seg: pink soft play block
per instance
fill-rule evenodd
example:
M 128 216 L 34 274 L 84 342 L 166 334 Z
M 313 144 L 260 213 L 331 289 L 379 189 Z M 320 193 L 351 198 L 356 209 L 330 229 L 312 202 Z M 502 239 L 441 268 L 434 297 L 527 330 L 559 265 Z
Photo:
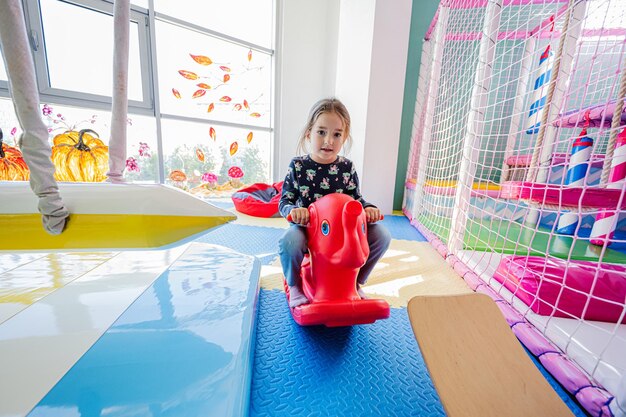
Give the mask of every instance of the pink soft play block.
M 521 154 L 519 155 L 513 155 L 506 158 L 505 163 L 510 166 L 519 167 L 530 167 L 532 159 L 532 154 Z M 552 167 L 564 166 L 568 164 L 571 156 L 565 153 L 553 153 L 552 156 L 551 163 Z M 593 168 L 602 169 L 604 161 L 604 155 L 592 154 L 592 158 L 589 162 L 589 167 Z
M 556 205 L 560 205 L 564 207 L 576 207 L 580 206 L 588 208 L 593 208 L 618 209 L 622 210 L 626 209 L 626 199 L 621 199 L 621 189 L 615 189 L 591 187 L 586 188 L 582 187 L 574 187 L 562 186 L 558 184 L 546 184 L 527 182 L 508 181 L 501 184 L 500 198 L 530 200 L 540 203 Z
M 433 195 L 450 196 L 454 196 L 456 193 L 456 186 L 445 186 L 425 185 L 423 189 L 425 193 Z M 471 193 L 471 197 L 487 197 L 498 198 L 500 194 L 500 189 L 493 190 L 487 189 L 472 189 Z
M 553 125 L 567 128 L 582 127 L 587 121 L 587 113 L 589 117 L 588 127 L 600 127 L 601 125 L 607 128 L 611 127 L 613 115 L 615 111 L 617 102 L 615 101 L 609 102 L 594 106 L 571 111 L 562 114 L 558 119 L 553 122 Z M 622 125 L 626 124 L 626 106 L 624 106 L 620 119 L 620 124 Z
M 626 265 L 598 264 L 593 262 L 555 259 L 529 256 L 506 256 L 500 263 L 494 275 L 495 279 L 503 285 L 537 314 L 609 322 L 617 322 L 623 313 L 626 296 Z M 626 324 L 626 314 L 621 320 L 621 324 Z M 597 272 L 597 282 L 591 289 Z M 589 299 L 589 303 L 583 318 L 583 312 Z M 596 271 L 599 265 L 601 271 Z

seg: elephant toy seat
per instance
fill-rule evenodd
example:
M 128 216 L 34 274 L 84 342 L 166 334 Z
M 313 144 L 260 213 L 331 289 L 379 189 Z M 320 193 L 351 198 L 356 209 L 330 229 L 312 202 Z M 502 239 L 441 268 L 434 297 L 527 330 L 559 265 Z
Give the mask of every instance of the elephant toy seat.
M 301 273 L 304 293 L 311 302 L 291 309 L 294 320 L 301 325 L 316 325 L 323 324 L 329 327 L 344 326 L 372 323 L 379 319 L 388 318 L 390 313 L 389 306 L 386 301 L 378 299 L 361 299 L 357 292 L 357 277 L 360 269 L 365 263 L 369 255 L 366 218 L 362 205 L 347 195 L 335 193 L 324 196 L 309 207 L 310 217 L 309 223 L 306 227 L 308 239 L 309 253 L 302 262 Z M 288 302 L 290 296 L 286 282 L 284 283 Z

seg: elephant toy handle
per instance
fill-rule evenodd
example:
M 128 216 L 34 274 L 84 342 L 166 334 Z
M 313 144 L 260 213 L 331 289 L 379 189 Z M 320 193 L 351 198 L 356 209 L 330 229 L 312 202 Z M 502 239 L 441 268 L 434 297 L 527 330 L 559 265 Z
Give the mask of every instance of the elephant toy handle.
M 290 214 L 288 214 L 288 217 L 287 215 L 286 219 L 288 222 L 293 222 L 292 218 Z M 380 219 L 380 220 L 384 220 L 384 215 L 381 214 Z

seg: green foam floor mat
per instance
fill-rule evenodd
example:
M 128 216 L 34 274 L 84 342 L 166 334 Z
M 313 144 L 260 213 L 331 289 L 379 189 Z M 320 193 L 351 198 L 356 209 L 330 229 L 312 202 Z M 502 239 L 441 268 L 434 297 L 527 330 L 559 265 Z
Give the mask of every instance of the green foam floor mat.
M 497 221 L 469 219 L 466 226 L 466 232 L 464 238 L 464 249 L 469 250 L 531 256 L 544 256 L 548 254 L 557 258 L 590 261 L 598 261 L 603 248 L 591 244 L 584 238 L 553 234 L 551 230 L 541 226 L 537 229 L 526 227 L 514 221 L 497 220 Z M 433 216 L 419 216 L 418 220 L 427 228 L 443 241 L 447 243 L 450 227 L 450 219 Z M 603 257 L 603 262 L 611 263 L 626 264 L 626 254 L 607 248 Z

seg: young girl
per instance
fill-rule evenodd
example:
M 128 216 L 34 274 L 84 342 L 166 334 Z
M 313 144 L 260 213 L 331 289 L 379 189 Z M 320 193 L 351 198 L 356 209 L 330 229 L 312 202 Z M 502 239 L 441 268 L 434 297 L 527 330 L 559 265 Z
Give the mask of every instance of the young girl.
M 290 308 L 310 302 L 303 293 L 300 272 L 301 263 L 308 250 L 305 225 L 309 222 L 308 206 L 322 196 L 332 193 L 341 193 L 348 194 L 363 205 L 368 224 L 368 241 L 370 248 L 370 254 L 357 279 L 357 289 L 360 296 L 366 298 L 361 288 L 366 282 L 376 263 L 389 247 L 391 236 L 385 227 L 374 223 L 381 219 L 380 210 L 372 204 L 365 201 L 360 193 L 358 177 L 352 162 L 346 158 L 338 155 L 346 140 L 351 142 L 350 129 L 350 116 L 344 105 L 336 98 L 322 99 L 313 106 L 298 144 L 298 153 L 304 150 L 310 152 L 305 156 L 299 156 L 292 159 L 283 186 L 279 209 L 283 218 L 291 215 L 292 223 L 279 242 L 279 255 L 290 293 Z

